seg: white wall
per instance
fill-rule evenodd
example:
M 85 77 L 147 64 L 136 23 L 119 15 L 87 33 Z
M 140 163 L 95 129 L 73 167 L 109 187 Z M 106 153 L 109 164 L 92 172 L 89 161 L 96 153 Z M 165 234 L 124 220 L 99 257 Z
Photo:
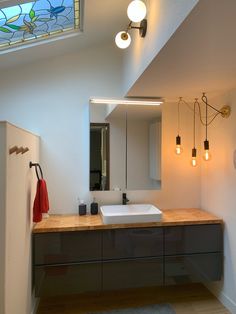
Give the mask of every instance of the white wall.
M 5 258 L 4 260 L 5 252 L 5 240 L 6 218 L 6 214 L 5 210 L 6 206 L 6 156 L 5 152 L 6 144 L 6 130 L 5 123 L 0 123 L 0 148 L 1 146 L 0 153 L 0 257 L 1 255 L 0 262 L 0 313 L 4 313 L 5 302 L 4 287 L 5 264 Z
M 86 50 L 76 55 L 69 55 L 16 69 L 2 73 L 0 81 L 1 87 L 0 119 L 7 120 L 33 131 L 41 136 L 41 162 L 48 185 L 51 213 L 77 213 L 77 196 L 89 202 L 91 196 L 88 189 L 89 183 L 89 110 L 88 99 L 92 96 L 121 96 L 121 65 L 120 50 L 112 46 Z M 192 169 L 190 165 L 191 134 L 189 134 L 189 120 L 190 110 L 185 111 L 186 116 L 183 130 L 188 148 L 180 158 L 174 154 L 175 139 L 177 127 L 176 104 L 164 104 L 163 109 L 162 121 L 163 125 L 162 174 L 162 189 L 158 191 L 133 191 L 128 193 L 131 202 L 152 202 L 163 208 L 190 207 L 196 207 L 200 206 L 199 169 Z M 96 199 L 102 203 L 121 203 L 121 192 L 99 192 Z
M 86 200 L 90 197 L 88 189 L 89 183 L 89 100 L 90 96 L 119 96 L 121 87 L 120 50 L 112 45 L 103 46 L 87 50 L 74 55 L 69 55 L 22 67 L 1 73 L 0 81 L 1 85 L 0 119 L 7 120 L 41 135 L 41 159 L 43 169 L 48 185 L 51 212 L 64 213 L 77 212 L 77 196 Z
M 1 256 L 0 263 L 0 314 L 29 314 L 31 311 L 31 304 L 34 299 L 32 295 L 32 264 L 31 257 L 32 253 L 31 242 L 31 232 L 33 224 L 32 219 L 32 210 L 36 187 L 36 177 L 34 172 L 29 167 L 29 161 L 39 162 L 39 138 L 32 134 L 5 122 L 0 122 L 0 173 L 1 201 L 0 224 L 1 240 L 0 252 Z M 29 151 L 24 154 L 9 154 L 9 148 L 16 146 L 28 147 Z
M 230 308 L 232 313 L 236 313 L 236 225 L 236 200 L 235 196 L 236 190 L 236 170 L 233 163 L 233 154 L 236 148 L 236 90 L 233 90 L 217 98 L 209 100 L 209 104 L 216 104 L 218 108 L 221 105 L 227 104 L 231 106 L 232 110 L 231 116 L 227 119 L 217 118 L 209 129 L 209 134 L 210 148 L 212 155 L 212 160 L 208 163 L 202 163 L 202 173 L 201 190 L 202 208 L 207 210 L 222 218 L 225 224 L 224 231 L 224 279 L 220 283 L 209 285 L 213 292 L 218 295 L 223 302 Z
M 29 161 L 38 162 L 39 156 L 39 138 L 32 134 L 7 123 L 7 176 L 6 221 L 6 251 L 5 260 L 6 264 L 5 271 L 5 313 L 18 314 L 27 314 L 31 312 L 32 269 L 32 265 L 31 256 L 32 252 L 31 241 L 31 232 L 33 224 L 33 218 L 32 211 L 33 203 L 36 191 L 36 176 L 33 169 L 29 168 Z M 30 148 L 28 152 L 24 154 L 17 154 L 8 155 L 8 148 L 16 145 Z
M 132 86 L 139 77 L 164 46 L 179 26 L 198 2 L 198 0 L 180 0 L 176 1 L 170 0 L 147 0 L 147 14 L 148 26 L 145 38 L 140 38 L 138 31 L 131 31 L 132 42 L 129 48 L 124 51 L 125 56 L 124 69 L 124 93 L 127 93 Z

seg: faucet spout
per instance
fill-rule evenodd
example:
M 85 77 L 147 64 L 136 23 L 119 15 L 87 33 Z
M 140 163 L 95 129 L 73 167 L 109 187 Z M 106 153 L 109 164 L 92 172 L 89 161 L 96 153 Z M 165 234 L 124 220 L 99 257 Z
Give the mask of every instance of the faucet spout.
M 126 193 L 122 193 L 122 203 L 123 205 L 127 205 L 128 201 L 129 203 L 129 198 L 128 200 Z

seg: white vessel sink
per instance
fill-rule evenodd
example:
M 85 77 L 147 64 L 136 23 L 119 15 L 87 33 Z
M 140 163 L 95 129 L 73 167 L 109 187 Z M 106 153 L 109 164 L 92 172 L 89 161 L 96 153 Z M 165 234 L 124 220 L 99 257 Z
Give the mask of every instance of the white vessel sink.
M 160 221 L 162 217 L 162 213 L 159 209 L 154 206 L 150 204 L 131 204 L 129 205 L 105 205 L 100 207 L 100 210 L 104 224 L 110 224 L 131 223 L 154 222 L 158 222 Z

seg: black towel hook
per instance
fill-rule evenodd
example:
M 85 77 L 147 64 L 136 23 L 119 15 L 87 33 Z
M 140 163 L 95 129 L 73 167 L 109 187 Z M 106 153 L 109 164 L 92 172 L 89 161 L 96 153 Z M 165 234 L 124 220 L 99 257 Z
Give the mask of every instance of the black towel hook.
M 42 180 L 43 178 L 43 174 L 42 169 L 39 163 L 36 163 L 30 162 L 29 165 L 30 168 L 35 167 L 36 177 L 37 175 L 38 180 L 40 180 L 40 177 L 38 172 L 38 168 L 39 168 L 41 177 Z

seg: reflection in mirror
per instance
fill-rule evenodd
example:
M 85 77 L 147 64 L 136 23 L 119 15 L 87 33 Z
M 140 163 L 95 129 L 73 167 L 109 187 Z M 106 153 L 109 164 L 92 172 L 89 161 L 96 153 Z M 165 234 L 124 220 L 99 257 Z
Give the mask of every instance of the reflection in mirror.
M 120 112 L 116 112 L 116 105 L 98 104 L 90 104 L 90 190 L 102 190 L 100 191 L 109 190 L 126 190 L 125 180 L 126 154 L 126 128 L 125 111 Z M 94 127 L 98 128 L 100 125 L 100 131 L 94 130 Z M 108 129 L 101 131 L 102 126 Z
M 141 105 L 126 105 L 90 104 L 90 190 L 138 190 L 161 189 L 161 106 Z
M 161 106 L 138 105 L 140 106 L 127 106 L 126 110 L 127 112 L 127 190 L 152 190 L 161 188 Z
M 109 190 L 109 137 L 110 139 L 109 124 L 107 123 L 91 123 L 90 126 L 90 191 L 99 190 Z

